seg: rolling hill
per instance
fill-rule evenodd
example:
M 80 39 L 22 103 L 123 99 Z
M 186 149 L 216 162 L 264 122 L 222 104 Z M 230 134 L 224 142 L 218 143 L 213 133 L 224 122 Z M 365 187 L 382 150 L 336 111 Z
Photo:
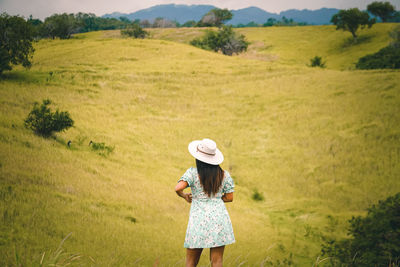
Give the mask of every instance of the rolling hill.
M 388 34 L 395 24 L 379 24 L 362 32 L 359 43 L 349 43 L 347 33 L 335 31 L 331 26 L 244 28 L 240 30 L 252 43 L 248 54 L 230 57 L 196 48 L 186 44 L 191 37 L 200 35 L 205 29 L 157 29 L 152 32 L 152 39 L 139 40 L 123 38 L 115 31 L 93 32 L 77 35 L 69 40 L 41 40 L 36 43 L 32 69 L 28 70 L 18 67 L 3 75 L 0 84 L 0 266 L 18 265 L 27 266 L 53 263 L 89 266 L 171 266 L 183 264 L 185 255 L 183 244 L 190 206 L 177 197 L 173 189 L 178 179 L 194 162 L 187 150 L 187 144 L 192 140 L 207 137 L 214 139 L 226 158 L 221 167 L 230 171 L 236 185 L 234 203 L 227 203 L 237 243 L 226 247 L 224 261 L 227 266 L 279 265 L 290 262 L 296 266 L 311 266 L 321 257 L 320 248 L 324 238 L 346 237 L 347 220 L 354 215 L 364 214 L 367 207 L 400 191 L 400 82 L 398 70 L 359 71 L 350 68 L 357 57 L 374 52 L 389 43 Z M 35 102 L 48 98 L 53 101 L 52 109 L 68 110 L 75 122 L 75 127 L 48 139 L 37 136 L 23 126 L 23 122 Z M 328 59 L 326 69 L 309 68 L 306 64 L 317 53 Z M 115 148 L 109 155 L 89 147 L 90 140 Z M 256 191 L 264 196 L 264 201 L 255 201 L 252 197 Z M 199 266 L 206 266 L 208 255 L 203 255 Z

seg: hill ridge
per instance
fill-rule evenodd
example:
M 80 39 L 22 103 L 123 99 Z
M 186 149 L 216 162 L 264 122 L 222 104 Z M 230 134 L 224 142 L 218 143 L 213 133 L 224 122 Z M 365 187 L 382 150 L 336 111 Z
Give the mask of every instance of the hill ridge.
M 232 20 L 228 21 L 227 24 L 246 24 L 252 21 L 258 23 L 265 23 L 269 18 L 280 19 L 284 16 L 297 22 L 305 22 L 309 24 L 319 25 L 330 24 L 330 19 L 333 14 L 337 13 L 340 9 L 322 7 L 322 8 L 313 10 L 307 9 L 297 10 L 299 9 L 290 9 L 277 13 L 269 12 L 261 8 L 254 6 L 251 6 L 235 10 L 231 10 L 233 14 Z M 158 17 L 162 17 L 167 19 L 174 20 L 180 23 L 184 23 L 190 20 L 198 21 L 206 13 L 210 10 L 218 7 L 211 5 L 195 5 L 173 4 L 165 4 L 161 5 L 157 5 L 130 13 L 115 12 L 106 14 L 101 17 L 118 18 L 124 16 L 132 20 L 137 19 L 143 20 L 146 19 L 151 21 Z

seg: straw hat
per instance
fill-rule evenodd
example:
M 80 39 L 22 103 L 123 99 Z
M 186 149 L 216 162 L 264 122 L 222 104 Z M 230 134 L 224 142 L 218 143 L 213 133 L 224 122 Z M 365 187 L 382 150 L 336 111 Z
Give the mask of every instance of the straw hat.
M 223 162 L 224 158 L 222 152 L 217 148 L 216 144 L 213 140 L 209 139 L 204 139 L 202 140 L 195 140 L 190 143 L 189 142 L 188 149 L 189 151 L 192 156 L 201 161 L 212 165 L 218 165 Z

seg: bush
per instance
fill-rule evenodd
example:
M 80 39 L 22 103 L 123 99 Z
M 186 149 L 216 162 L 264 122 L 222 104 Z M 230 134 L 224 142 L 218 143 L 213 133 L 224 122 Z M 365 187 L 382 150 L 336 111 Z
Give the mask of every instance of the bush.
M 92 148 L 92 150 L 97 151 L 98 154 L 104 156 L 106 156 L 109 155 L 112 151 L 113 153 L 114 147 L 108 146 L 103 142 L 96 142 L 90 141 L 90 144 Z
M 368 214 L 364 217 L 353 217 L 350 221 L 350 226 L 348 230 L 351 237 L 348 239 L 336 241 L 337 240 L 331 240 L 324 244 L 322 250 L 322 254 L 330 256 L 330 262 L 332 266 L 377 266 L 375 267 L 399 266 L 400 262 L 400 193 L 395 194 L 397 195 L 388 198 L 384 201 L 382 201 L 368 209 Z
M 48 99 L 43 101 L 41 105 L 37 102 L 35 102 L 33 108 L 24 122 L 26 127 L 31 129 L 37 134 L 42 136 L 47 137 L 51 136 L 54 132 L 60 132 L 65 130 L 73 126 L 74 122 L 70 117 L 69 113 L 66 111 L 59 112 L 57 109 L 56 112 L 52 112 L 48 106 L 52 102 Z
M 205 35 L 201 38 L 197 38 L 191 41 L 190 44 L 197 47 L 207 50 L 211 50 L 216 52 L 221 51 L 225 55 L 231 55 L 235 53 L 237 54 L 243 51 L 247 51 L 248 43 L 245 39 L 245 36 L 236 34 L 233 30 L 231 26 L 222 26 L 217 32 L 213 31 L 207 31 Z
M 326 62 L 322 62 L 322 57 L 316 56 L 314 58 L 310 59 L 310 66 L 313 67 L 319 67 L 324 68 Z
M 258 192 L 258 190 L 256 190 L 253 192 L 252 199 L 256 201 L 260 201 L 264 200 L 264 195 L 263 197 L 262 193 Z
M 136 23 L 132 23 L 131 25 L 127 26 L 127 28 L 123 30 L 121 30 L 121 34 L 124 36 L 126 36 L 136 38 L 140 38 L 142 39 L 146 37 L 149 33 L 146 31 L 142 29 L 142 27 Z
M 359 60 L 356 64 L 356 69 L 400 69 L 400 49 L 394 46 L 389 46 L 382 49 L 374 54 L 367 55 L 359 59 Z

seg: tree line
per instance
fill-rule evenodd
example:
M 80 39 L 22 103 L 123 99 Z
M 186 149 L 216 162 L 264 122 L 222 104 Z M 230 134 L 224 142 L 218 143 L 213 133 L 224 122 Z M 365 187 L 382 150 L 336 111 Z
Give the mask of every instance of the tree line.
M 152 21 L 135 19 L 137 20 L 132 21 L 125 17 L 115 18 L 107 18 L 99 17 L 92 13 L 83 13 L 69 14 L 65 13 L 59 14 L 55 14 L 42 20 L 29 17 L 28 22 L 33 28 L 33 34 L 36 39 L 43 38 L 55 38 L 66 39 L 70 38 L 72 34 L 101 30 L 124 29 L 128 27 L 132 24 L 136 24 L 143 28 L 162 28 L 185 27 L 219 27 L 223 24 L 232 19 L 233 13 L 227 9 L 221 9 L 215 8 L 206 13 L 199 21 L 190 20 L 182 24 L 176 21 L 172 21 L 161 17 L 156 18 Z M 369 13 L 377 17 L 383 22 L 400 22 L 400 13 L 388 2 L 374 2 L 369 4 L 366 11 L 361 11 L 356 8 L 346 10 L 342 10 L 332 18 L 331 22 L 340 28 L 350 31 L 356 39 L 356 32 L 359 26 L 369 26 L 376 22 L 374 19 L 369 17 Z M 308 25 L 304 22 L 297 22 L 289 18 L 284 17 L 280 20 L 269 18 L 264 24 L 259 24 L 252 22 L 245 24 L 231 25 L 235 27 L 299 26 Z

